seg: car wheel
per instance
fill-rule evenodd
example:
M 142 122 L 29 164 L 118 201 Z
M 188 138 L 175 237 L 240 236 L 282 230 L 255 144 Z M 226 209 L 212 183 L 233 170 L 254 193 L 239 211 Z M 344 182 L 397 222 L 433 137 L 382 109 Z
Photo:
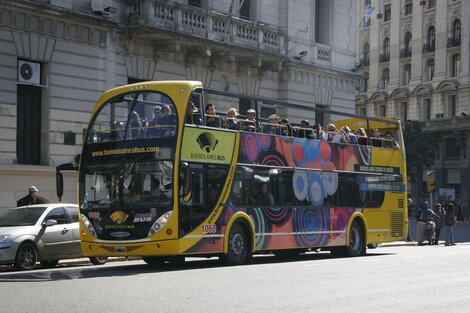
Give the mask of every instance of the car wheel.
M 247 261 L 250 257 L 250 253 L 249 240 L 245 230 L 240 224 L 234 224 L 231 228 L 229 235 L 228 244 L 228 251 L 224 258 L 225 262 L 229 265 L 238 265 L 242 264 Z
M 31 243 L 28 242 L 21 244 L 17 252 L 14 265 L 16 269 L 21 270 L 29 270 L 33 269 L 37 261 L 38 256 L 36 246 Z
M 108 257 L 91 257 L 89 258 L 91 263 L 95 265 L 104 265 L 107 261 Z
M 40 263 L 42 267 L 47 268 L 52 268 L 56 267 L 57 263 L 58 265 L 59 260 L 52 260 L 48 261 L 41 261 Z

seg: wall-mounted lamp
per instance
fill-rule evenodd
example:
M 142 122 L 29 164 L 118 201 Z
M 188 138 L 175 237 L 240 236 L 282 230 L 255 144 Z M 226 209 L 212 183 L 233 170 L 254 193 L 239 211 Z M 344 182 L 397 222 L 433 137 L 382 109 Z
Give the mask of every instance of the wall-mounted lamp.
M 299 51 L 299 55 L 294 57 L 294 59 L 299 60 L 303 60 L 303 56 L 304 57 L 308 55 L 308 51 L 304 50 L 300 52 Z
M 419 2 L 421 6 L 425 6 L 426 4 L 426 0 L 420 0 L 420 2 Z

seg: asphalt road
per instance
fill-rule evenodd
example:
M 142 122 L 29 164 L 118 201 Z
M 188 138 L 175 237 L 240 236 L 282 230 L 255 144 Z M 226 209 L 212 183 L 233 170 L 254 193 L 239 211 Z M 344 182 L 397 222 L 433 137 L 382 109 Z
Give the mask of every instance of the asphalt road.
M 302 256 L 294 260 L 282 261 L 272 256 L 256 257 L 253 264 L 234 267 L 223 266 L 215 259 L 197 259 L 180 266 L 166 266 L 162 268 L 151 268 L 141 261 L 114 262 L 101 266 L 81 266 L 23 272 L 0 272 L 0 286 L 2 293 L 0 312 L 196 312 L 404 312 L 468 312 L 470 281 L 468 262 L 470 258 L 470 244 L 463 243 L 453 247 L 435 246 L 387 246 L 368 251 L 368 256 L 353 258 L 334 258 L 328 253 L 314 253 Z

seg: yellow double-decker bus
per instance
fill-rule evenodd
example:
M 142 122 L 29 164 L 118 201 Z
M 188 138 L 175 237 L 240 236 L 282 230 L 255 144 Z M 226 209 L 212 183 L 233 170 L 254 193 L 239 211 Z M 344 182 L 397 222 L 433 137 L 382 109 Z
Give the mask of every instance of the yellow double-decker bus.
M 357 256 L 366 254 L 366 246 L 403 239 L 407 233 L 406 173 L 404 144 L 399 120 L 372 118 L 313 108 L 266 99 L 261 99 L 205 89 L 199 81 L 157 81 L 126 85 L 105 92 L 96 104 L 86 133 L 79 165 L 79 200 L 82 250 L 85 256 L 141 256 L 146 263 L 155 264 L 183 259 L 189 256 L 221 256 L 229 265 L 246 263 L 254 253 L 269 253 L 288 255 L 316 249 L 328 250 L 337 255 Z M 317 124 L 313 129 L 304 123 L 300 126 L 276 123 L 279 117 L 273 115 L 269 121 L 257 114 L 261 107 L 273 111 L 282 107 L 308 113 L 312 121 L 321 117 L 331 123 L 324 131 Z M 226 115 L 204 110 L 209 102 L 219 108 L 248 106 L 253 109 L 257 119 L 248 120 L 242 115 Z M 395 146 L 385 144 L 388 139 L 344 134 L 347 127 L 352 134 L 362 129 L 368 134 L 373 128 L 393 134 Z M 331 139 L 339 134 L 341 139 Z

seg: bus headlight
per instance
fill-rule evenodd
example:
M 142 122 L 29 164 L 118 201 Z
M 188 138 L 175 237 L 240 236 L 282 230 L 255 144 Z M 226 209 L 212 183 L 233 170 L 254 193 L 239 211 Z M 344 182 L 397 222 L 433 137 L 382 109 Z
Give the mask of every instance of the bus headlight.
M 156 220 L 152 226 L 148 234 L 148 236 L 154 235 L 156 233 L 161 230 L 168 221 L 172 213 L 172 211 L 170 211 L 165 213 Z
M 82 213 L 81 215 L 83 224 L 84 225 L 86 230 L 87 230 L 89 234 L 95 237 L 97 237 L 97 234 L 93 226 L 86 216 L 85 217 Z

